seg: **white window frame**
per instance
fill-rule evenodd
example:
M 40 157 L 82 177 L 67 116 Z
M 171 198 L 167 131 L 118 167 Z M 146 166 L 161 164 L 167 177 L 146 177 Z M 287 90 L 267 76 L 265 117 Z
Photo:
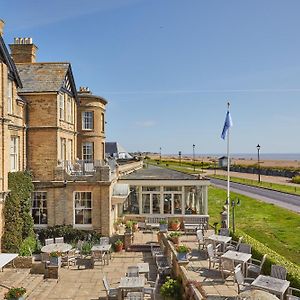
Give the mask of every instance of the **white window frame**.
M 82 130 L 94 130 L 94 112 L 92 111 L 83 111 L 82 114 Z
M 10 114 L 14 113 L 13 112 L 13 81 L 9 79 L 8 78 L 7 89 L 7 112 Z
M 82 144 L 82 161 L 83 159 L 85 163 L 89 163 L 94 161 L 94 143 L 92 142 L 86 142 Z M 91 151 L 91 153 L 87 153 L 86 149 L 87 150 L 88 148 L 86 147 L 90 147 Z
M 12 136 L 10 140 L 10 171 L 13 172 L 19 171 L 19 137 L 17 136 Z
M 47 214 L 46 212 L 47 223 L 34 223 L 34 227 L 47 227 L 48 223 L 48 214 L 47 199 L 47 191 L 33 191 L 32 194 L 31 199 L 32 197 L 31 214 L 33 217 L 33 210 L 38 210 L 39 212 L 39 221 L 41 221 L 41 211 L 46 210 Z M 46 195 L 45 198 L 41 197 L 41 203 L 46 202 L 46 208 L 44 208 L 44 206 L 40 204 L 40 206 L 39 207 L 35 207 L 33 206 L 35 194 L 38 194 L 36 193 L 44 194 Z
M 61 120 L 65 120 L 65 99 L 64 95 L 65 94 L 59 93 L 59 119 Z
M 73 194 L 73 227 L 82 228 L 82 227 L 87 228 L 91 228 L 93 223 L 93 218 L 92 214 L 93 210 L 93 195 L 92 191 L 74 191 Z M 78 193 L 81 195 L 83 193 L 90 193 L 91 195 L 91 206 L 90 208 L 84 207 L 77 207 L 76 209 L 75 202 L 76 201 L 75 198 L 77 193 Z M 89 224 L 79 224 L 75 223 L 76 217 L 76 210 L 90 210 L 91 212 L 91 223 Z M 80 195 L 80 200 L 82 199 Z

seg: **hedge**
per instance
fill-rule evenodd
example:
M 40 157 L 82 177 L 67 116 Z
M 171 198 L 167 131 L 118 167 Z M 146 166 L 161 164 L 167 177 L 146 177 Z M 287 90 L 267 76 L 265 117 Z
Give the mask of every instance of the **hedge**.
M 300 184 L 300 176 L 295 176 L 292 178 L 292 182 L 298 184 Z
M 36 232 L 39 236 L 39 240 L 43 243 L 44 243 L 45 239 L 50 238 L 60 237 L 64 237 L 64 241 L 68 243 L 73 243 L 78 241 L 79 240 L 88 240 L 94 242 L 99 241 L 101 235 L 93 230 L 81 230 L 73 228 L 71 225 L 56 225 L 58 226 L 49 227 L 35 230 Z
M 300 266 L 298 266 L 276 252 L 255 239 L 251 237 L 241 230 L 236 230 L 236 234 L 232 237 L 237 240 L 241 236 L 243 236 L 243 242 L 250 244 L 252 248 L 252 256 L 257 259 L 261 259 L 264 254 L 268 254 L 262 271 L 265 274 L 270 274 L 271 266 L 274 264 L 284 266 L 287 270 L 288 274 L 286 279 L 290 281 L 290 286 L 300 289 Z

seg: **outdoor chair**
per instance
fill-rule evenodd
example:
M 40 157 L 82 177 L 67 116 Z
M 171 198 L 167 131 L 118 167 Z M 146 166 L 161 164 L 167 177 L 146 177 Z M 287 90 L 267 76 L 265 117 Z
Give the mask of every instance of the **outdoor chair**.
M 151 244 L 151 254 L 154 259 L 157 255 L 164 255 L 164 251 L 162 250 L 161 249 L 159 245 L 157 245 Z
M 172 266 L 170 262 L 169 264 L 168 258 L 165 256 L 158 255 L 157 257 L 156 255 L 156 263 L 158 271 L 158 274 L 163 275 L 170 275 L 172 270 Z
M 230 236 L 230 232 L 228 228 L 221 228 L 219 231 L 219 235 L 224 236 Z
M 203 250 L 205 247 L 206 249 L 206 244 L 203 234 L 202 230 L 197 230 L 196 233 L 198 243 L 199 251 L 201 246 Z
M 272 265 L 271 268 L 271 275 L 269 276 L 276 278 L 284 280 L 286 280 L 287 272 L 286 268 L 282 266 L 276 265 Z
M 238 241 L 231 240 L 227 245 L 226 243 L 225 249 L 226 251 L 230 250 L 235 251 L 237 251 L 243 239 L 243 237 L 240 237 Z
M 64 243 L 64 237 L 58 237 L 56 238 L 55 239 L 55 243 Z
M 129 266 L 127 270 L 126 277 L 139 277 L 139 270 L 138 266 Z
M 155 281 L 156 282 L 150 281 L 149 281 L 146 283 L 151 285 L 149 286 L 145 286 L 143 290 L 143 291 L 145 295 L 150 295 L 151 299 L 151 300 L 155 300 L 156 298 L 156 293 L 158 289 L 159 280 L 160 280 L 159 274 L 158 273 Z
M 41 262 L 45 264 L 45 269 L 50 263 L 50 257 L 49 253 L 45 253 L 41 252 Z
M 255 275 L 256 276 L 260 275 L 261 273 L 262 268 L 267 256 L 267 254 L 265 254 L 262 258 L 262 260 L 261 261 L 256 259 L 251 258 L 250 261 L 251 262 L 247 264 L 246 275 L 248 278 L 248 274 L 251 273 Z
M 246 278 L 244 277 L 240 266 L 237 266 L 234 271 L 235 281 L 237 282 L 238 288 L 238 293 L 240 293 L 244 291 L 252 289 L 251 288 L 251 284 L 254 280 L 254 278 Z
M 144 298 L 144 293 L 142 292 L 128 292 L 125 298 L 123 299 L 126 300 L 143 300 Z
M 235 267 L 234 262 L 233 260 L 225 258 L 221 258 L 220 265 L 220 272 L 221 270 L 222 279 L 225 280 L 225 275 L 230 275 L 234 276 Z
M 211 269 L 211 264 L 214 267 L 216 263 L 220 265 L 220 258 L 216 253 L 212 244 L 208 244 L 207 247 L 207 251 L 209 262 L 209 269 Z
M 97 260 L 101 262 L 105 262 L 105 252 L 94 250 L 96 251 L 92 251 L 92 256 L 95 261 Z
M 286 300 L 300 300 L 300 290 L 292 287 L 289 287 L 289 288 L 286 295 Z M 297 293 L 299 296 L 294 295 L 294 293 Z
M 100 245 L 108 245 L 109 243 L 109 237 L 101 237 L 100 240 Z
M 240 252 L 251 254 L 251 245 L 243 243 L 241 243 L 238 249 L 239 253 Z
M 71 249 L 68 253 L 62 256 L 62 263 L 67 264 L 68 269 L 70 265 L 70 264 L 75 265 L 76 263 L 76 258 L 75 249 Z
M 54 238 L 47 238 L 49 239 L 45 239 L 45 245 L 54 244 Z
M 108 281 L 106 276 L 104 276 L 103 279 L 104 288 L 105 288 L 108 300 L 109 299 L 118 299 L 118 296 L 119 292 L 118 288 L 111 288 Z

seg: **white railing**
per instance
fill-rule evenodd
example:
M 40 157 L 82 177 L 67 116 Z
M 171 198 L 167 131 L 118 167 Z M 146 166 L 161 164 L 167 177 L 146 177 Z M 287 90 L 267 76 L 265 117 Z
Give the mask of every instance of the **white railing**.
M 78 176 L 93 175 L 96 171 L 96 167 L 98 167 L 105 166 L 105 162 L 100 160 L 89 161 L 79 160 L 72 161 L 68 160 L 64 160 L 66 161 L 60 161 L 58 162 L 58 166 L 62 167 L 69 175 Z

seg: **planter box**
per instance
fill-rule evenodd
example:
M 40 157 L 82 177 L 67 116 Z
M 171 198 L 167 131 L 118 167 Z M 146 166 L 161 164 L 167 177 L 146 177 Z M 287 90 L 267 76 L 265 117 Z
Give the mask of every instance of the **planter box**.
M 61 256 L 57 257 L 50 257 L 50 265 L 52 265 L 56 266 L 61 267 Z
M 19 256 L 14 259 L 14 266 L 17 268 L 21 269 L 28 268 L 32 268 L 33 262 L 33 257 L 31 256 Z
M 167 232 L 168 228 L 168 224 L 160 224 L 159 227 L 159 231 L 162 232 Z

